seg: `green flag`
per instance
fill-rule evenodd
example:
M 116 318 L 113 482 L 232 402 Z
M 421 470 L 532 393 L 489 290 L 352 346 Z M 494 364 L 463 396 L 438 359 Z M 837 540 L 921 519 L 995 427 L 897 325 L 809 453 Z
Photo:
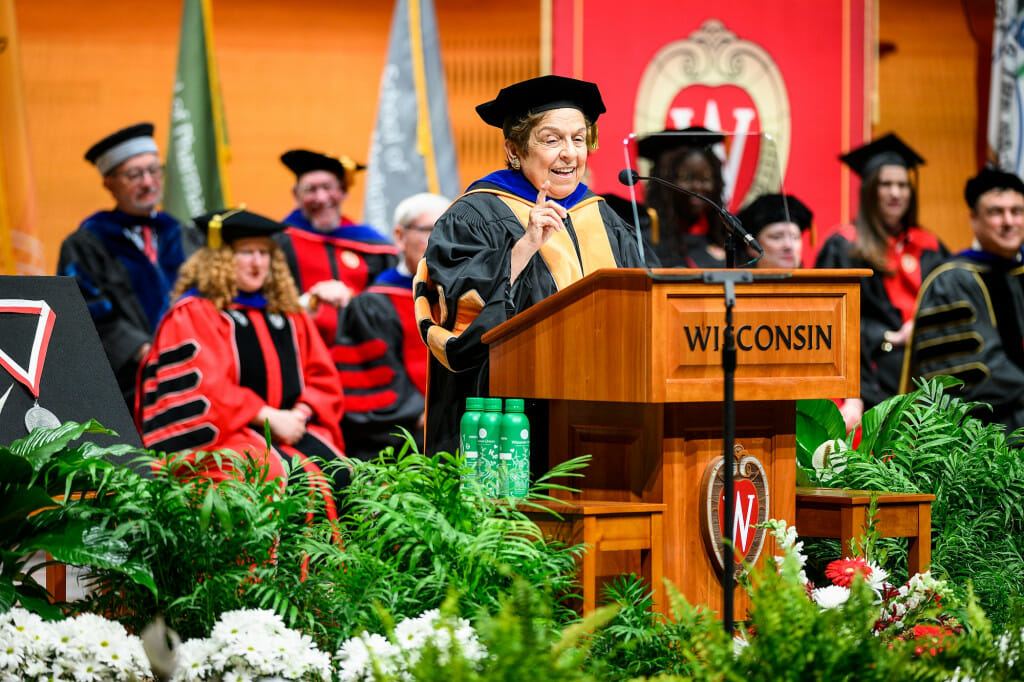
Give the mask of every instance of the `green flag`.
M 227 207 L 230 202 L 225 169 L 227 154 L 227 136 L 213 51 L 210 0 L 185 0 L 181 28 L 178 63 L 172 105 L 164 204 L 164 210 L 183 222 L 190 223 L 193 216 Z

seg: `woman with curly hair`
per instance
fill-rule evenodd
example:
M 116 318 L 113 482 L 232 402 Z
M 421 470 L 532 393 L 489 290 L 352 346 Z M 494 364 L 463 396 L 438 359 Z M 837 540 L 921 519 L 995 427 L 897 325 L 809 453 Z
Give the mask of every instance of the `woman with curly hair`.
M 286 462 L 297 455 L 306 471 L 317 472 L 326 464 L 338 486 L 348 482 L 340 426 L 343 398 L 340 381 L 328 352 L 310 318 L 301 309 L 297 292 L 283 255 L 270 236 L 285 226 L 242 209 L 194 219 L 207 236 L 207 245 L 185 261 L 172 294 L 172 306 L 159 325 L 152 347 L 141 364 L 136 397 L 136 421 L 146 446 L 162 452 L 231 450 L 264 460 L 271 476 L 286 476 Z M 230 464 L 203 473 L 219 480 L 232 476 Z M 269 427 L 271 442 L 269 449 L 263 431 Z

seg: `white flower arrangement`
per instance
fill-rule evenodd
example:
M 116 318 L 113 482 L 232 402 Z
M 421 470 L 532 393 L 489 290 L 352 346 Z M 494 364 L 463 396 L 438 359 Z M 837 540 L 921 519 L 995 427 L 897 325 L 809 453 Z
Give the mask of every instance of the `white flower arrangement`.
M 70 680 L 86 682 L 130 682 L 152 678 L 152 674 L 140 639 L 127 633 L 122 625 L 93 614 L 84 614 L 60 621 L 44 621 L 38 615 L 17 607 L 0 615 L 0 680 L 7 682 L 30 680 Z
M 173 680 L 177 682 L 209 681 L 244 682 L 266 678 L 299 681 L 330 680 L 332 675 L 330 655 L 318 649 L 310 637 L 286 627 L 280 617 L 270 610 L 236 610 L 221 614 L 209 638 L 188 640 L 177 649 L 178 665 Z
M 785 520 L 769 519 L 765 524 L 775 539 L 779 549 L 783 553 L 774 557 L 777 566 L 780 570 L 788 555 L 798 563 L 800 570 L 798 574 L 801 584 L 807 585 L 808 581 L 805 569 L 807 559 L 803 552 L 803 542 L 797 542 L 798 536 L 795 526 L 787 526 Z
M 403 620 L 395 627 L 394 642 L 380 635 L 364 632 L 344 642 L 336 653 L 338 680 L 342 682 L 371 682 L 388 679 L 412 680 L 410 672 L 426 651 L 430 650 L 436 653 L 438 663 L 444 665 L 450 662 L 453 656 L 460 656 L 470 664 L 479 664 L 487 655 L 470 623 L 464 619 L 451 616 L 443 616 L 435 609 L 423 613 L 415 618 Z
M 823 610 L 839 608 L 847 602 L 850 596 L 850 589 L 837 585 L 829 585 L 821 588 L 816 588 L 811 592 L 811 596 L 815 603 Z

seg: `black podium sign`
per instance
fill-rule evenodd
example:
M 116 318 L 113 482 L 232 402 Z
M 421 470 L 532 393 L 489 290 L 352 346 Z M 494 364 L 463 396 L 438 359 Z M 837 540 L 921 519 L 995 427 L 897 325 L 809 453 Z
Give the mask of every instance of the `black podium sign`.
M 141 441 L 75 280 L 67 277 L 0 276 L 0 444 L 6 445 L 27 435 L 26 417 L 29 424 L 46 422 L 49 412 L 61 422 L 72 421 L 83 423 L 92 418 L 118 435 L 87 434 L 88 439 L 103 445 L 123 443 L 141 447 Z

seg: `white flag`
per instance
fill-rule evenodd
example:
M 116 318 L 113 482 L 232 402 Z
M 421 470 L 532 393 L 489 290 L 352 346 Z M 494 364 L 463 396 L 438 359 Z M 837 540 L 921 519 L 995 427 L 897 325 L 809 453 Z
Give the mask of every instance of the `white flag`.
M 991 71 L 990 100 L 987 134 L 990 160 L 996 163 L 1001 170 L 1021 175 L 1024 170 L 1024 133 L 1021 122 L 1024 111 L 1022 100 L 1024 93 L 1024 13 L 1017 0 L 996 0 L 996 11 Z
M 419 192 L 439 193 L 454 198 L 459 192 L 456 158 L 447 109 L 447 99 L 433 0 L 397 0 L 390 32 L 388 58 L 381 80 L 376 127 L 373 134 L 368 164 L 363 221 L 385 234 L 390 234 L 393 209 L 402 199 Z

